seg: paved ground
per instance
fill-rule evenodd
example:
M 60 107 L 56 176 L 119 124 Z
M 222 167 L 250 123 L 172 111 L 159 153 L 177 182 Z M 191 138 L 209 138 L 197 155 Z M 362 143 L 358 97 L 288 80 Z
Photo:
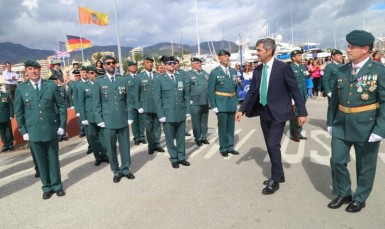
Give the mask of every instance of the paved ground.
M 60 159 L 63 184 L 67 195 L 63 197 L 54 196 L 48 200 L 41 200 L 42 193 L 40 180 L 33 177 L 32 160 L 28 150 L 12 153 L 0 154 L 0 216 L 1 228 L 364 228 L 384 228 L 385 191 L 385 153 L 383 144 L 380 150 L 375 186 L 364 210 L 356 214 L 345 213 L 344 208 L 333 210 L 325 207 L 332 197 L 329 162 L 330 154 L 330 138 L 325 130 L 326 109 L 327 103 L 326 99 L 308 100 L 307 106 L 310 114 L 308 123 L 304 128 L 308 140 L 296 143 L 284 138 L 282 144 L 286 181 L 274 195 L 266 196 L 261 194 L 263 180 L 270 176 L 270 164 L 266 154 L 264 142 L 258 118 L 249 119 L 245 118 L 236 125 L 236 148 L 242 154 L 224 159 L 218 152 L 218 140 L 215 115 L 211 113 L 209 123 L 210 131 L 209 140 L 213 143 L 199 148 L 195 146 L 192 136 L 186 139 L 187 154 L 192 165 L 175 170 L 170 165 L 167 153 L 150 155 L 146 154 L 146 145 L 135 146 L 131 147 L 132 163 L 131 170 L 137 176 L 135 180 L 122 179 L 118 184 L 112 183 L 112 174 L 107 163 L 95 168 L 93 155 L 86 155 L 86 140 L 75 137 L 67 142 L 60 143 Z M 349 166 L 352 174 L 352 181 L 355 182 L 354 156 Z M 161 144 L 165 146 L 164 137 Z

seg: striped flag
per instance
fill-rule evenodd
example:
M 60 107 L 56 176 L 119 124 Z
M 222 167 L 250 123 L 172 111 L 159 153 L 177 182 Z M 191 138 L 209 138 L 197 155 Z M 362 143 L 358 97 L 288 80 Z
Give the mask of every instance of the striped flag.
M 96 25 L 104 26 L 108 25 L 108 15 L 104 13 L 99 12 L 80 6 L 78 6 L 79 16 L 80 24 L 98 24 Z
M 78 50 L 82 48 L 83 49 L 92 47 L 91 41 L 87 39 L 78 37 L 78 36 L 67 35 L 67 41 L 68 39 L 67 46 L 67 51 L 71 52 L 74 51 Z

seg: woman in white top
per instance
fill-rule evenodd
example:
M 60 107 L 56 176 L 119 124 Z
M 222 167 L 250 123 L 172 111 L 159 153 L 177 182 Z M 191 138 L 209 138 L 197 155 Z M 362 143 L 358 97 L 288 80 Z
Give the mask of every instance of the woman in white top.
M 245 63 L 243 75 L 244 80 L 251 80 L 253 75 L 253 71 L 252 73 L 250 65 L 249 63 Z

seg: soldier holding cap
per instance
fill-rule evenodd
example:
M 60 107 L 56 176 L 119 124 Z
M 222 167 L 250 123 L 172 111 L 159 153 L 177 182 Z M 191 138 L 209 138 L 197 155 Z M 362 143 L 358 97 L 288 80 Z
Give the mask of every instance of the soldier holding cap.
M 193 134 L 197 145 L 202 147 L 202 144 L 209 144 L 211 143 L 207 140 L 208 128 L 209 103 L 208 98 L 208 81 L 209 75 L 206 71 L 202 70 L 201 63 L 202 65 L 202 60 L 198 58 L 194 57 L 191 60 L 192 71 L 191 69 L 187 74 L 186 79 L 190 96 L 190 105 Z
M 377 158 L 380 142 L 385 136 L 385 68 L 382 64 L 374 62 L 370 57 L 370 52 L 373 47 L 374 37 L 371 33 L 361 30 L 355 30 L 346 35 L 348 46 L 347 52 L 350 63 L 340 67 L 332 90 L 331 103 L 329 111 L 331 113 L 328 122 L 328 131 L 332 136 L 332 147 L 331 166 L 333 174 L 333 193 L 338 196 L 328 204 L 328 207 L 333 209 L 341 207 L 344 203 L 350 203 L 345 210 L 348 212 L 357 212 L 364 208 L 373 186 L 376 169 Z M 350 160 L 350 150 L 353 145 L 355 152 L 357 176 L 357 186 L 355 191 L 352 195 L 350 174 L 347 168 L 347 164 Z
M 15 97 L 15 112 L 19 130 L 22 135 L 24 140 L 29 142 L 32 151 L 35 155 L 42 183 L 43 195 L 43 199 L 49 199 L 54 192 L 59 196 L 65 196 L 62 185 L 58 153 L 59 149 L 58 140 L 58 136 L 63 134 L 67 119 L 67 111 L 63 95 L 60 92 L 57 87 L 52 81 L 48 81 L 41 79 L 40 75 L 41 65 L 35 61 L 29 60 L 24 63 L 26 73 L 30 78 L 28 82 L 20 84 L 16 90 Z M 58 119 L 54 106 L 58 107 L 60 118 Z
M 221 65 L 212 70 L 209 76 L 208 92 L 211 109 L 217 114 L 218 122 L 218 126 L 219 142 L 220 146 L 219 150 L 223 157 L 228 157 L 228 153 L 238 155 L 238 151 L 234 150 L 234 145 L 235 113 L 237 110 L 238 99 L 237 84 L 238 83 L 236 70 L 230 67 L 230 60 L 229 62 L 230 53 L 224 49 L 218 52 L 218 58 Z

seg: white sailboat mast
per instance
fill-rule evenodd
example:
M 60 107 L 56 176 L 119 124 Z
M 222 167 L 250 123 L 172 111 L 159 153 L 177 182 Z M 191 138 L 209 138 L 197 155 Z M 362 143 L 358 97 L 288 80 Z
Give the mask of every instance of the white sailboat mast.
M 195 12 L 196 22 L 196 26 L 197 42 L 198 54 L 199 56 L 201 52 L 200 49 L 200 45 L 199 30 L 198 19 L 197 4 L 197 0 L 195 0 Z

